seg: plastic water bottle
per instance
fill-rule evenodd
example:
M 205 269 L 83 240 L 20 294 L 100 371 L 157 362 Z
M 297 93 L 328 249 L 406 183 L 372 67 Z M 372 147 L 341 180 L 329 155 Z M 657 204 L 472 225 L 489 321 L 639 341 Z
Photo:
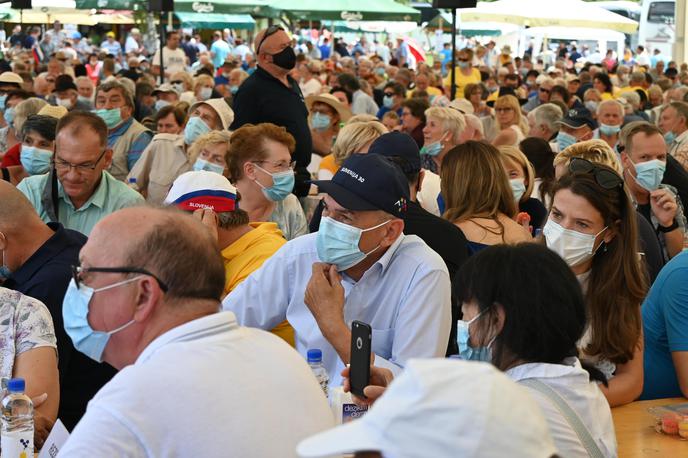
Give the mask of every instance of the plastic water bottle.
M 135 177 L 129 177 L 128 180 L 127 185 L 132 189 L 136 191 L 138 191 L 137 180 Z
M 307 360 L 310 367 L 324 392 L 325 396 L 329 395 L 328 394 L 328 388 L 329 378 L 328 373 L 322 363 L 322 353 L 320 349 L 310 349 L 307 353 Z
M 2 400 L 2 423 L 0 437 L 0 444 L 3 458 L 34 458 L 34 445 L 33 440 L 34 434 L 33 411 L 33 404 L 30 398 L 24 394 L 25 388 L 25 381 L 21 378 L 14 378 L 8 382 L 6 395 Z

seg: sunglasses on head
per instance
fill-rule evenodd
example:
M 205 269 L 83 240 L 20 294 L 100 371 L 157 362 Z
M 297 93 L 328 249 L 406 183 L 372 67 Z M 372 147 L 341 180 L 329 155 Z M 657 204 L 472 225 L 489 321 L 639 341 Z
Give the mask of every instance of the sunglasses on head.
M 277 25 L 273 25 L 269 27 L 268 28 L 259 43 L 256 49 L 256 53 L 258 54 L 264 41 L 270 36 L 281 30 L 283 31 L 284 30 L 281 26 Z
M 585 159 L 581 158 L 572 158 L 569 164 L 569 173 L 592 173 L 598 185 L 605 189 L 609 190 L 623 187 L 623 179 L 616 173 L 610 170 L 604 169 Z

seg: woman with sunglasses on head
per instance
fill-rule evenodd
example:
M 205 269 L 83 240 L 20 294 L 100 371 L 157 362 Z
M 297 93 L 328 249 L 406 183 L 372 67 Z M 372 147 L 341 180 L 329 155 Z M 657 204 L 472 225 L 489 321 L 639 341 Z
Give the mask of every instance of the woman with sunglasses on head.
M 495 101 L 494 108 L 496 120 L 495 126 L 497 127 L 498 132 L 491 143 L 496 146 L 508 145 L 517 146 L 521 141 L 525 139 L 529 129 L 527 119 L 521 113 L 520 105 L 517 98 L 512 95 L 505 95 L 500 97 Z
M 632 402 L 641 394 L 643 382 L 643 349 L 640 306 L 647 291 L 647 277 L 639 258 L 636 216 L 622 179 L 612 168 L 574 157 L 569 164 L 569 173 L 563 176 L 554 186 L 551 212 L 543 230 L 546 245 L 563 258 L 576 276 L 584 292 L 589 320 L 588 326 L 578 345 L 582 360 L 592 363 L 608 380 L 608 386 L 600 386 L 611 407 Z

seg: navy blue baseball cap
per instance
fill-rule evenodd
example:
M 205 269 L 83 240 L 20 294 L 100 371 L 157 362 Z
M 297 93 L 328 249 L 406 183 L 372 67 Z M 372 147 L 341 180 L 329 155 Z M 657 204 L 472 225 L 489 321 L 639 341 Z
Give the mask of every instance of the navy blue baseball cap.
M 377 154 L 392 158 L 396 158 L 398 164 L 405 174 L 412 174 L 420 172 L 421 168 L 421 162 L 419 149 L 415 141 L 412 137 L 407 134 L 399 132 L 392 132 L 381 135 L 369 146 L 368 154 Z
M 320 191 L 329 194 L 340 206 L 353 211 L 368 211 L 381 210 L 398 217 L 405 213 L 409 199 L 409 186 L 406 178 L 399 167 L 389 159 L 378 154 L 354 154 L 347 158 L 331 180 L 323 180 L 313 181 Z
M 558 123 L 574 129 L 576 129 L 588 125 L 592 131 L 597 128 L 597 123 L 593 118 L 591 112 L 586 108 L 571 108 L 566 114 Z

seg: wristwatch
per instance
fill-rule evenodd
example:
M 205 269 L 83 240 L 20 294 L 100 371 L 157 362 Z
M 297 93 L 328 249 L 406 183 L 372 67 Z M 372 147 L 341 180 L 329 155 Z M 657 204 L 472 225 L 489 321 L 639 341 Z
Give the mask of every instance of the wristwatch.
M 678 223 L 677 222 L 675 218 L 670 226 L 666 226 L 658 225 L 658 231 L 665 233 L 671 232 L 679 227 Z

